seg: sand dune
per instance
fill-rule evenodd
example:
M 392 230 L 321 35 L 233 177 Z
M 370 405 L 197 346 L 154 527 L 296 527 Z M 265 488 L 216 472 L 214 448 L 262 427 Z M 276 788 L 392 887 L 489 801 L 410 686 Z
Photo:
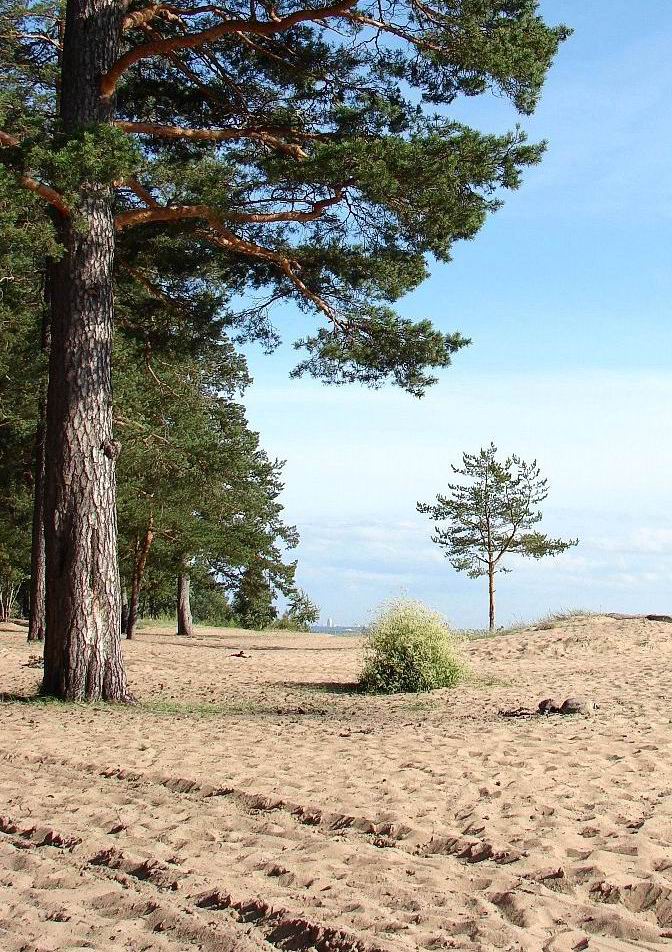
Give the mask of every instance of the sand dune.
M 3 952 L 67 950 L 193 950 L 316 949 L 320 952 L 433 949 L 504 950 L 668 950 L 672 936 L 672 625 L 640 620 L 579 617 L 550 630 L 530 630 L 465 646 L 474 678 L 460 689 L 419 696 L 367 699 L 349 690 L 359 668 L 361 643 L 356 639 L 202 630 L 188 643 L 165 631 L 144 632 L 125 648 L 132 683 L 141 703 L 130 710 L 6 701 L 0 705 L 0 948 Z M 40 679 L 23 631 L 0 632 L 0 690 L 20 697 L 33 693 Z M 570 695 L 584 695 L 599 706 L 589 717 L 503 717 L 500 712 Z

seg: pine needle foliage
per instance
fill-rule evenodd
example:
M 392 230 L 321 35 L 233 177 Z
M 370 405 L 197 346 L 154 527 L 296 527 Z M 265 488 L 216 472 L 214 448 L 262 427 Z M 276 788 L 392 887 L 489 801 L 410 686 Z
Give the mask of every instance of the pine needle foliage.
M 425 316 L 401 317 L 393 304 L 427 278 L 429 260 L 449 261 L 454 243 L 474 237 L 508 191 L 518 188 L 526 169 L 541 160 L 545 143 L 529 143 L 519 125 L 499 136 L 471 128 L 450 114 L 457 100 L 490 93 L 508 98 L 522 117 L 534 111 L 550 66 L 569 29 L 545 23 L 536 0 L 396 0 L 381 5 L 374 0 L 324 2 L 233 0 L 222 6 L 181 1 L 166 6 L 131 0 L 119 22 L 120 58 L 93 92 L 114 105 L 109 122 L 89 124 L 66 134 L 55 115 L 62 9 L 48 0 L 0 0 L 0 15 L 7 26 L 0 41 L 0 57 L 8 82 L 0 94 L 1 158 L 12 175 L 51 200 L 76 209 L 79 191 L 89 183 L 114 188 L 117 238 L 125 247 L 119 258 L 146 287 L 171 297 L 171 257 L 187 261 L 194 281 L 245 294 L 249 304 L 236 317 L 238 337 L 275 345 L 280 336 L 271 322 L 271 307 L 289 299 L 317 319 L 295 343 L 302 354 L 293 374 L 310 374 L 331 383 L 395 384 L 419 397 L 468 340 L 434 327 Z
M 360 678 L 360 688 L 366 692 L 382 694 L 424 692 L 440 688 L 453 688 L 466 672 L 459 655 L 458 641 L 441 615 L 415 600 L 396 600 L 384 607 L 367 630 L 364 665 Z
M 52 230 L 41 203 L 29 193 L 17 188 L 14 178 L 0 165 L 0 612 L 16 610 L 15 599 L 19 592 L 25 594 L 30 571 L 30 537 L 32 513 L 33 455 L 43 362 L 40 352 L 41 323 L 44 306 L 44 292 L 41 265 L 46 255 L 57 253 Z M 2 106 L 2 93 L 0 93 L 0 115 Z

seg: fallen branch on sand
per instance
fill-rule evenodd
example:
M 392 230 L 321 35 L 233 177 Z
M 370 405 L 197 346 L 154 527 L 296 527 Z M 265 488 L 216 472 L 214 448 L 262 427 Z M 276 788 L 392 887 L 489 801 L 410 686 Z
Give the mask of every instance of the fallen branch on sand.
M 646 614 L 633 614 L 611 613 L 607 613 L 606 617 L 618 620 L 646 620 L 660 622 L 672 623 L 672 616 L 668 615 Z

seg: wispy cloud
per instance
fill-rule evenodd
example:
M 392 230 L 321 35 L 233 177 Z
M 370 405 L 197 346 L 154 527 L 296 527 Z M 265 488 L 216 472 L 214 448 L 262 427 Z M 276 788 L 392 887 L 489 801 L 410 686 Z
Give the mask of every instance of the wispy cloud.
M 477 626 L 483 623 L 484 588 L 482 582 L 470 580 L 454 571 L 438 547 L 430 542 L 428 526 L 407 522 L 309 523 L 301 526 L 300 577 L 323 607 L 323 617 L 331 616 L 344 623 L 362 622 L 371 608 L 385 599 L 403 594 L 424 599 L 445 613 L 456 625 Z M 572 521 L 588 528 L 579 547 L 551 560 L 511 559 L 512 574 L 501 577 L 498 584 L 503 620 L 530 618 L 559 608 L 580 607 L 596 610 L 661 611 L 668 588 L 672 587 L 672 527 L 626 526 L 617 530 L 618 514 L 604 515 L 596 520 L 593 512 L 574 511 Z M 613 527 L 611 536 L 602 535 L 604 520 Z

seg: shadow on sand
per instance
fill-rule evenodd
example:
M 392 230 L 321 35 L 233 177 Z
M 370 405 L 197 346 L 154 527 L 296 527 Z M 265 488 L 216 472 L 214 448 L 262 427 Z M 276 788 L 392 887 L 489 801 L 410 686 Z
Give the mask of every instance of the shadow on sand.
M 294 681 L 281 682 L 283 687 L 291 689 L 303 690 L 311 692 L 335 694 L 354 695 L 358 695 L 362 694 L 362 690 L 357 682 L 338 682 L 322 681 L 316 682 Z
M 40 705 L 45 705 L 51 703 L 65 703 L 55 698 L 41 694 L 37 692 L 29 694 L 23 694 L 8 692 L 0 692 L 0 703 L 20 703 Z

